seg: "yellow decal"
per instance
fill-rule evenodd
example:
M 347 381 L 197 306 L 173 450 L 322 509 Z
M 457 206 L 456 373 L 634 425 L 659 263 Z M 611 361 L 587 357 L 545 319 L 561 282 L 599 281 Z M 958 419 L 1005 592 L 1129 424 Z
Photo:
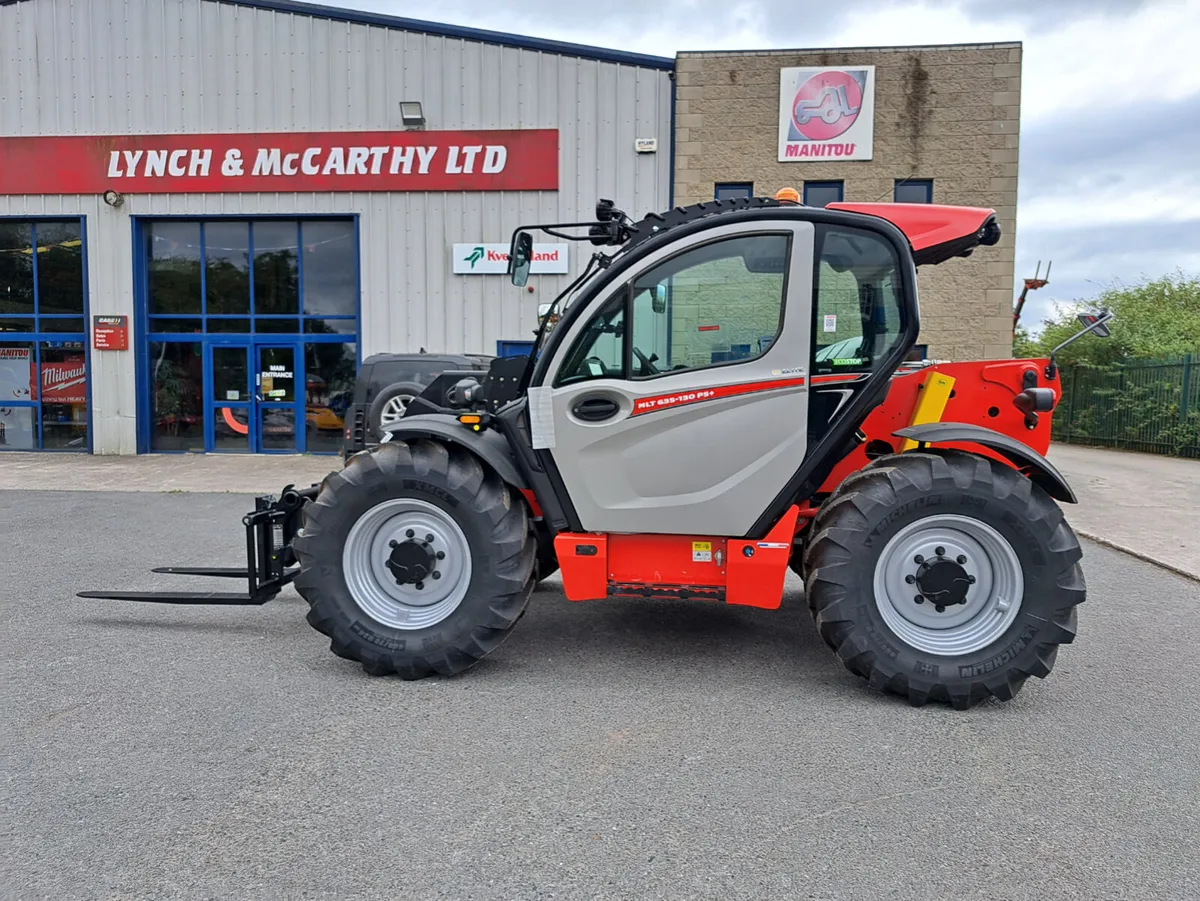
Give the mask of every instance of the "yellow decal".
M 712 549 L 711 542 L 701 541 L 692 541 L 692 558 L 693 562 L 711 562 L 712 558 Z

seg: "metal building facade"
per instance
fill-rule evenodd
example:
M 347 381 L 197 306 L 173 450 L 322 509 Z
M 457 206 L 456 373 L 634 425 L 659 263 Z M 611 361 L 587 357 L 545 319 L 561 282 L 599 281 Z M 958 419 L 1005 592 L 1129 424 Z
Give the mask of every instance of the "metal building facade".
M 635 216 L 670 204 L 672 61 L 292 4 L 217 0 L 24 0 L 0 4 L 0 135 L 47 136 L 400 130 L 400 100 L 422 102 L 428 130 L 557 129 L 559 145 L 558 192 L 130 194 L 118 209 L 92 194 L 0 195 L 0 217 L 83 216 L 86 230 L 86 289 L 90 314 L 135 314 L 134 216 L 356 215 L 359 239 L 361 356 L 389 350 L 495 353 L 497 340 L 530 338 L 538 303 L 551 298 L 570 275 L 534 277 L 534 293 L 519 292 L 501 276 L 452 275 L 452 243 L 505 241 L 520 222 L 588 218 L 597 197 L 612 198 Z M 91 443 L 95 453 L 136 453 L 135 353 L 94 353 L 90 353 Z M 635 138 L 657 138 L 658 153 L 635 153 Z M 585 262 L 586 248 L 571 247 L 570 274 Z

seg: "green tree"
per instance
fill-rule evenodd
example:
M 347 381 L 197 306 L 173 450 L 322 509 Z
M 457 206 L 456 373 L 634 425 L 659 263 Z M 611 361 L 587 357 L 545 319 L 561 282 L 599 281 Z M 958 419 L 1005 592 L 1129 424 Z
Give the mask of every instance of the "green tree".
M 1154 359 L 1175 358 L 1200 351 L 1200 277 L 1179 271 L 1131 286 L 1117 284 L 1104 290 L 1095 298 L 1066 305 L 1047 318 L 1039 335 L 1032 337 L 1024 327 L 1019 327 L 1013 344 L 1017 357 L 1042 357 L 1081 328 L 1075 316 L 1082 311 L 1094 312 L 1104 308 L 1111 309 L 1115 317 L 1110 326 L 1112 337 L 1103 341 L 1083 338 L 1066 348 L 1058 358 L 1063 364 L 1082 363 L 1104 365 L 1130 359 Z

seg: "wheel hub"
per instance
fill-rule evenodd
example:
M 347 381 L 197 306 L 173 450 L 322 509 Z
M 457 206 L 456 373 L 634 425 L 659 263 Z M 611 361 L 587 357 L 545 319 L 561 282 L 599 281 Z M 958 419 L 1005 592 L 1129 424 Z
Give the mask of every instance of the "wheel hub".
M 939 556 L 921 563 L 915 575 L 916 589 L 924 599 L 938 606 L 947 607 L 966 603 L 968 590 L 974 580 L 960 563 L 943 556 Z
M 391 552 L 385 565 L 392 573 L 398 585 L 412 584 L 418 587 L 436 571 L 436 559 L 434 547 L 427 541 L 413 538 L 408 538 L 402 542 L 390 541 Z

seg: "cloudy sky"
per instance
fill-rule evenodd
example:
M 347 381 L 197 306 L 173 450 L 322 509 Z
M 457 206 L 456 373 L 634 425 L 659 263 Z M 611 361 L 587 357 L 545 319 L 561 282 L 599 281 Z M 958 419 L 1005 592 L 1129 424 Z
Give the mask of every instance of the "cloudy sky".
M 1055 261 L 1050 285 L 1032 295 L 1027 309 L 1035 322 L 1053 302 L 1093 296 L 1116 279 L 1128 282 L 1180 269 L 1200 273 L 1200 0 L 863 0 L 610 0 L 604 3 L 568 3 L 550 0 L 428 0 L 418 6 L 404 0 L 335 0 L 360 9 L 669 56 L 680 50 L 840 47 L 1020 40 L 1024 42 L 1017 276 L 1032 275 L 1038 259 Z

